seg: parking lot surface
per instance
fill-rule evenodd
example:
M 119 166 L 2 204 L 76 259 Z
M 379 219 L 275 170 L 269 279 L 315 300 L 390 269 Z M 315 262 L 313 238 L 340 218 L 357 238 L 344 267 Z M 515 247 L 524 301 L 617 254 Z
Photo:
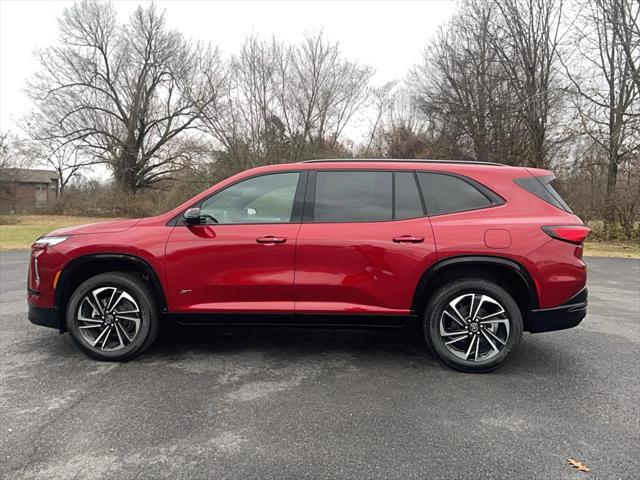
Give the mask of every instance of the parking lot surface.
M 443 366 L 422 348 L 420 341 L 402 332 L 276 328 L 211 328 L 165 333 L 146 355 L 130 363 L 114 364 L 92 361 L 76 350 L 69 335 L 29 324 L 26 315 L 26 252 L 0 253 L 0 474 L 1 479 L 302 479 L 337 479 L 534 478 L 538 479 L 635 478 L 640 477 L 640 260 L 589 258 L 590 314 L 577 329 L 525 336 L 519 348 L 501 369 L 488 374 L 461 374 Z M 590 473 L 580 473 L 566 463 L 571 457 L 592 468 Z

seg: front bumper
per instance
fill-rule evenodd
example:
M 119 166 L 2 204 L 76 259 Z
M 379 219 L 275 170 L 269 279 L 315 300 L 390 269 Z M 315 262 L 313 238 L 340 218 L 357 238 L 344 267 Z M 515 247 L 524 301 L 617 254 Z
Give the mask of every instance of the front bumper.
M 540 333 L 571 328 L 576 326 L 583 320 L 587 313 L 588 295 L 588 291 L 586 287 L 563 305 L 554 308 L 533 310 L 527 323 L 525 330 L 534 333 Z
M 43 308 L 30 305 L 28 307 L 28 318 L 30 322 L 36 325 L 58 329 L 60 332 L 64 331 L 60 316 L 58 309 L 52 308 Z

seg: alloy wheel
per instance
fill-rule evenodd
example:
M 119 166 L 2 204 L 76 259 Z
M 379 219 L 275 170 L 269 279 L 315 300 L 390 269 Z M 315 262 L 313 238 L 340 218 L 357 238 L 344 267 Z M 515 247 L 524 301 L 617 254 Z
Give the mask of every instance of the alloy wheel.
M 140 329 L 141 319 L 141 312 L 138 304 L 132 295 L 122 288 L 111 286 L 106 286 L 91 290 L 81 299 L 77 313 L 76 318 L 80 334 L 83 340 L 92 348 L 104 351 L 119 351 L 134 341 Z
M 439 332 L 446 348 L 455 356 L 463 360 L 476 362 L 489 360 L 499 354 L 506 345 L 510 334 L 510 321 L 503 306 L 493 298 L 485 294 L 477 293 L 467 293 L 457 297 L 448 303 L 441 315 L 439 323 Z

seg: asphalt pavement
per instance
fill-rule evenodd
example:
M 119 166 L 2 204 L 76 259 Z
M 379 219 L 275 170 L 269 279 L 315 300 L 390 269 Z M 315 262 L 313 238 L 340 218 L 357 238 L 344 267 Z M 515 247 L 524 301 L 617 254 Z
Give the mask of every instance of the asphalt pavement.
M 400 332 L 274 328 L 212 328 L 165 333 L 154 347 L 141 358 L 126 364 L 102 363 L 88 359 L 76 349 L 69 336 L 27 322 L 25 291 L 27 252 L 1 252 L 0 257 L 0 479 L 371 479 L 520 479 L 631 479 L 640 477 L 640 260 L 588 258 L 590 298 L 589 316 L 576 329 L 536 335 L 526 334 L 518 349 L 502 368 L 489 374 L 462 374 L 447 368 L 423 350 L 421 343 Z M 592 471 L 583 474 L 566 464 L 569 457 L 584 463 Z

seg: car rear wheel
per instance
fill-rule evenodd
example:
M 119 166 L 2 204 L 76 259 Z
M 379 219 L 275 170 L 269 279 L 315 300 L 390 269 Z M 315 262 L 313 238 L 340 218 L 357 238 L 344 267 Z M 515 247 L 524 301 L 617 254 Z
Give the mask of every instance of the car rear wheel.
M 84 352 L 96 359 L 108 361 L 124 361 L 129 360 L 143 353 L 155 340 L 159 332 L 159 320 L 153 295 L 144 281 L 133 274 L 113 272 L 98 275 L 87 280 L 76 289 L 69 302 L 66 316 L 67 328 L 72 337 Z
M 517 304 L 508 292 L 495 283 L 482 279 L 465 279 L 449 283 L 440 288 L 429 301 L 424 316 L 423 329 L 426 341 L 434 353 L 448 365 L 458 370 L 469 372 L 486 372 L 498 367 L 518 345 L 522 335 L 522 317 Z

